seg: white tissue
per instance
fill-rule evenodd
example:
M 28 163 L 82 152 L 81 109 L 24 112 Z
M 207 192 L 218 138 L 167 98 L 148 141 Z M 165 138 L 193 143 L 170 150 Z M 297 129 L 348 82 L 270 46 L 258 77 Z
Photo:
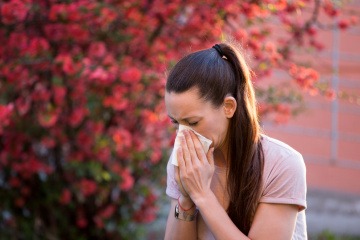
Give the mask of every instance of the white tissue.
M 197 136 L 203 147 L 205 153 L 207 153 L 212 143 L 212 141 L 206 138 L 189 127 L 184 125 L 179 125 L 178 133 L 177 134 L 174 145 L 173 151 L 171 157 L 172 158 L 171 163 L 176 166 L 178 166 L 177 153 L 178 148 L 181 146 L 179 136 L 183 136 L 182 130 L 188 129 L 194 132 Z

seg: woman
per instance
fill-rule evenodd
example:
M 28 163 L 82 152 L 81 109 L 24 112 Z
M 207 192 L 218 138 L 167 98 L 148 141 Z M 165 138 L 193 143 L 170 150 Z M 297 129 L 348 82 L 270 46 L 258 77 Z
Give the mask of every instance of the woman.
M 180 138 L 181 146 L 176 153 L 179 166 L 173 166 L 169 160 L 167 170 L 167 194 L 172 200 L 166 228 L 165 239 L 227 239 L 307 239 L 304 208 L 306 208 L 306 187 L 305 166 L 301 154 L 286 144 L 262 134 L 258 120 L 255 97 L 249 70 L 243 58 L 233 45 L 224 43 L 217 44 L 212 48 L 193 53 L 180 60 L 170 72 L 166 86 L 165 102 L 169 117 L 176 124 L 186 125 L 213 142 L 209 151 L 205 153 L 194 131 L 185 130 Z

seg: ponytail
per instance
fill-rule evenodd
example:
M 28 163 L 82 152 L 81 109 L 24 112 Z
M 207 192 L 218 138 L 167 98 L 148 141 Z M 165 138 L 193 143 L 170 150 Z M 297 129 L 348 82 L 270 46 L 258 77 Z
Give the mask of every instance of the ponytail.
M 254 90 L 250 76 L 250 71 L 244 59 L 236 49 L 230 45 L 226 44 L 217 44 L 216 46 L 222 53 L 224 60 L 229 62 L 232 67 L 235 77 L 236 85 L 236 89 L 233 96 L 237 102 L 237 109 L 232 119 L 228 131 L 229 143 L 228 155 L 229 163 L 227 184 L 230 197 L 230 202 L 227 211 L 229 216 L 237 227 L 245 234 L 247 235 L 250 229 L 253 217 L 260 198 L 262 186 L 262 182 L 263 162 L 264 160 L 260 138 L 261 129 L 259 124 Z

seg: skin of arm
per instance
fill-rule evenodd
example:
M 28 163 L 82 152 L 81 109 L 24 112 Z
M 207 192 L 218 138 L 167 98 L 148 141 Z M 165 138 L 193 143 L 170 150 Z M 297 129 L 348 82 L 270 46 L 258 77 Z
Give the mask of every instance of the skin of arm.
M 197 239 L 196 220 L 190 222 L 179 220 L 174 217 L 174 209 L 178 202 L 174 199 L 172 199 L 169 213 L 167 221 L 165 236 L 164 240 L 175 240 L 179 239 L 193 240 Z M 193 208 L 192 212 L 188 211 L 189 214 L 192 214 L 195 210 L 195 208 Z
M 280 204 L 274 204 L 260 203 L 256 211 L 252 225 L 248 236 L 245 236 L 235 225 L 228 216 L 226 212 L 219 203 L 216 197 L 210 188 L 210 185 L 214 169 L 214 161 L 212 156 L 212 152 L 206 156 L 196 135 L 188 131 L 184 131 L 184 137 L 181 141 L 181 146 L 178 156 L 181 182 L 184 188 L 198 208 L 209 229 L 218 240 L 224 239 L 228 240 L 235 239 L 254 239 L 252 240 L 271 239 L 291 239 L 294 230 L 298 209 L 296 205 Z

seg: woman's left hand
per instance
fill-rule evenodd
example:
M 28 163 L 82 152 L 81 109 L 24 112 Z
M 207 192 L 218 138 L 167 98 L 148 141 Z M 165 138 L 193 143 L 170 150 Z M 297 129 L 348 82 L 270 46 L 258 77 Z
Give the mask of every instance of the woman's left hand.
M 184 136 L 180 138 L 181 147 L 179 149 L 177 153 L 180 173 L 180 179 L 186 192 L 188 193 L 195 204 L 199 200 L 203 197 L 207 196 L 211 191 L 210 187 L 212 178 L 215 168 L 214 163 L 214 159 L 213 154 L 214 148 L 209 149 L 208 153 L 206 155 L 201 144 L 198 138 L 192 131 L 188 130 L 183 131 Z

